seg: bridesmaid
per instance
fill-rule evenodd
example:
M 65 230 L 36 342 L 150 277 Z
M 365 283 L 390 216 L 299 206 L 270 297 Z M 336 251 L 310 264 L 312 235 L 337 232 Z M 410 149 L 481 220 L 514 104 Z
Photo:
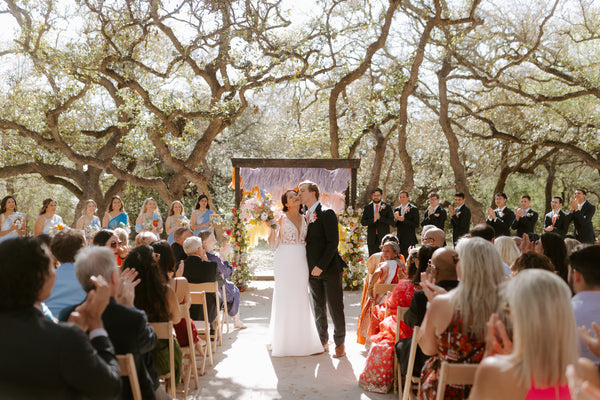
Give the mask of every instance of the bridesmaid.
M 25 217 L 21 212 L 17 212 L 17 206 L 16 201 L 13 196 L 8 195 L 3 198 L 0 203 L 0 242 L 7 239 L 25 235 L 26 230 Z
M 146 232 L 152 232 L 159 238 L 161 233 L 163 232 L 163 223 L 162 218 L 158 211 L 158 207 L 156 201 L 150 197 L 145 200 L 143 204 L 142 209 L 139 215 L 136 220 L 135 228 L 137 233 Z
M 180 201 L 174 201 L 170 206 L 168 213 L 168 216 L 165 222 L 165 229 L 168 236 L 167 240 L 170 245 L 172 245 L 174 241 L 174 232 L 177 228 L 189 225 L 189 220 L 185 216 L 183 205 Z
M 94 214 L 97 210 L 97 205 L 95 201 L 91 199 L 86 201 L 84 209 L 81 216 L 78 220 L 76 224 L 76 229 L 85 231 L 85 237 L 90 243 L 95 233 L 97 233 L 101 228 L 101 224 L 99 218 Z
M 124 210 L 124 205 L 119 195 L 113 196 L 109 205 L 108 209 L 103 218 L 102 225 L 103 228 L 114 229 L 118 227 L 121 227 L 129 231 L 129 222 L 127 213 Z
M 190 218 L 190 226 L 196 236 L 202 231 L 206 231 L 210 229 L 210 215 L 214 214 L 214 211 L 210 210 L 208 203 L 208 198 L 206 194 L 201 194 L 198 198 L 195 208 Z
M 50 198 L 48 198 L 43 201 L 43 205 L 40 211 L 39 216 L 36 221 L 34 227 L 34 236 L 37 236 L 41 234 L 54 234 L 53 229 L 63 222 L 62 218 L 56 214 L 57 202 Z

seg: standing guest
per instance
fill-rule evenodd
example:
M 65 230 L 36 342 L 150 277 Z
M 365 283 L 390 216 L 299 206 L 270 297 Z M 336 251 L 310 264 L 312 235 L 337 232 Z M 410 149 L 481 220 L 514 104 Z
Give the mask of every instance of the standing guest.
M 414 246 L 418 243 L 415 230 L 419 225 L 419 215 L 417 207 L 410 203 L 409 202 L 409 195 L 407 191 L 401 191 L 398 196 L 400 205 L 394 209 L 394 217 L 397 230 L 397 236 L 400 246 L 400 252 L 406 259 L 408 256 L 408 250 L 410 246 Z
M 453 231 L 453 243 L 455 247 L 460 238 L 469 232 L 471 220 L 471 212 L 465 203 L 465 196 L 463 192 L 457 192 L 455 195 L 455 206 L 449 205 L 450 220 Z
M 371 194 L 372 202 L 365 206 L 361 219 L 361 223 L 363 226 L 367 226 L 367 241 L 369 256 L 379 251 L 379 247 L 384 236 L 389 234 L 390 228 L 394 223 L 394 220 L 392 208 L 389 204 L 382 201 L 382 194 L 383 192 L 381 188 L 375 188 Z
M 21 213 L 17 211 L 17 206 L 15 198 L 9 195 L 4 197 L 0 203 L 0 242 L 7 239 L 25 235 L 26 227 L 25 216 Z
M 97 205 L 95 201 L 90 199 L 85 202 L 84 209 L 81 216 L 78 220 L 76 224 L 76 229 L 85 231 L 85 235 L 88 242 L 91 242 L 93 237 L 101 228 L 101 224 L 99 218 L 94 214 L 97 210 Z
M 490 321 L 490 325 L 497 328 L 491 334 L 491 343 L 508 345 L 511 351 L 490 356 L 484 359 L 477 370 L 470 398 L 476 399 L 503 400 L 546 399 L 571 400 L 565 373 L 567 366 L 577 361 L 575 320 L 569 302 L 571 294 L 567 285 L 554 274 L 543 270 L 531 269 L 520 273 L 507 284 L 506 291 L 507 308 L 513 327 L 514 345 L 497 339 L 505 330 L 497 315 Z
M 429 206 L 425 212 L 423 218 L 421 222 L 421 226 L 430 225 L 434 225 L 440 230 L 444 231 L 444 226 L 447 215 L 446 211 L 439 205 L 440 201 L 438 193 L 432 192 L 428 194 Z
M 516 230 L 515 236 L 521 237 L 527 233 L 533 233 L 538 219 L 538 213 L 535 211 L 530 209 L 531 200 L 530 196 L 526 194 L 521 197 L 520 201 L 521 207 L 515 210 L 515 218 L 513 223 L 511 227 Z
M 190 226 L 196 236 L 202 231 L 210 230 L 210 216 L 215 213 L 210 208 L 208 202 L 208 196 L 202 193 L 198 198 L 195 208 L 190 217 Z
M 109 288 L 102 277 L 91 277 L 95 287 L 84 304 L 77 309 L 80 317 L 72 320 L 80 325 L 56 323 L 45 317 L 40 309 L 40 303 L 50 296 L 55 280 L 55 271 L 51 256 L 46 247 L 33 238 L 13 238 L 0 243 L 0 334 L 0 341 L 3 345 L 0 354 L 0 379 L 1 397 L 5 399 L 112 399 L 119 395 L 121 387 L 119 365 L 112 345 L 106 333 L 101 316 L 109 300 Z
M 544 224 L 544 232 L 550 232 L 557 233 L 563 237 L 567 234 L 570 222 L 570 216 L 563 211 L 562 212 L 563 198 L 556 196 L 551 199 L 551 206 L 552 210 L 545 215 Z
M 57 202 L 50 198 L 43 200 L 43 205 L 40 211 L 39 216 L 36 221 L 34 227 L 34 236 L 42 234 L 53 234 L 57 231 L 62 229 L 63 220 L 60 216 L 56 214 L 57 206 Z
M 165 222 L 165 229 L 168 236 L 167 241 L 171 246 L 174 242 L 174 234 L 175 230 L 181 227 L 185 227 L 189 226 L 189 221 L 185 216 L 183 204 L 179 201 L 174 201 L 169 208 L 168 212 L 168 216 Z
M 447 293 L 436 295 L 428 307 L 418 339 L 421 348 L 424 354 L 432 356 L 425 364 L 421 372 L 421 381 L 418 398 L 431 400 L 436 398 L 439 375 L 442 361 L 453 363 L 479 363 L 483 357 L 485 346 L 486 324 L 492 313 L 496 311 L 500 303 L 499 286 L 506 278 L 499 255 L 491 243 L 480 238 L 460 239 L 457 248 L 459 259 L 457 271 L 460 284 L 455 289 Z M 468 398 L 470 386 L 448 386 L 443 398 Z
M 600 246 L 596 245 L 592 245 L 575 250 L 569 257 L 569 284 L 575 294 L 571 301 L 577 326 L 584 326 L 588 329 L 591 329 L 591 323 L 600 321 Z M 599 360 L 580 339 L 579 344 L 579 355 L 589 359 L 597 363 Z
M 240 294 L 239 290 L 233 282 L 227 280 L 233 273 L 233 266 L 226 260 L 231 248 L 230 244 L 228 243 L 220 249 L 219 255 L 213 253 L 216 248 L 217 241 L 213 233 L 209 231 L 203 231 L 199 236 L 202 240 L 204 250 L 208 261 L 216 262 L 219 272 L 218 279 L 220 292 L 225 285 L 226 300 L 228 309 L 228 315 L 234 318 L 234 327 L 238 329 L 245 329 L 246 325 L 241 321 L 239 316 Z
M 77 280 L 74 264 L 77 253 L 85 246 L 86 242 L 82 231 L 70 229 L 66 229 L 57 233 L 52 239 L 50 247 L 53 255 L 60 264 L 56 272 L 56 280 L 50 296 L 45 303 L 55 317 L 59 317 L 60 313 L 64 308 L 74 304 L 79 304 L 85 300 L 86 294 Z
M 112 196 L 112 198 L 107 211 L 104 216 L 102 222 L 102 227 L 114 230 L 118 227 L 124 228 L 129 231 L 129 223 L 128 216 L 124 209 L 124 205 L 119 195 Z
M 592 221 L 592 217 L 594 216 L 596 207 L 586 200 L 586 191 L 582 189 L 577 189 L 575 192 L 570 204 L 570 214 L 574 225 L 573 234 L 577 240 L 583 243 L 595 243 L 595 236 Z
M 190 228 L 186 227 L 182 227 L 176 229 L 173 234 L 174 242 L 171 246 L 175 257 L 176 263 L 186 259 L 187 255 L 184 250 L 183 244 L 187 238 L 193 236 L 193 232 Z
M 112 251 L 119 266 L 122 265 L 122 260 L 121 255 L 124 250 L 122 246 L 122 241 L 116 235 L 114 231 L 108 229 L 104 229 L 99 232 L 93 237 L 92 244 L 96 246 L 103 246 L 108 248 Z
M 143 202 L 142 208 L 136 220 L 135 228 L 137 233 L 148 232 L 152 232 L 158 239 L 163 231 L 163 223 L 161 215 L 160 215 L 156 201 L 150 197 Z
M 515 218 L 515 213 L 506 206 L 507 198 L 506 193 L 500 192 L 495 195 L 495 203 L 497 207 L 495 210 L 488 208 L 488 215 L 487 224 L 493 227 L 495 232 L 495 237 L 502 236 L 511 236 L 510 228 Z

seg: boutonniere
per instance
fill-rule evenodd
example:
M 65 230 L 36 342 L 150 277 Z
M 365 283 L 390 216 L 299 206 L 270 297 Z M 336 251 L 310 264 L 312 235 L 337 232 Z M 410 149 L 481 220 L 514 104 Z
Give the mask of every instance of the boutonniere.
M 309 224 L 314 222 L 317 221 L 317 215 L 316 213 L 312 213 L 312 214 L 309 219 Z
M 456 212 L 456 216 L 459 217 L 461 213 L 460 211 L 458 212 Z
M 380 208 L 382 210 L 386 208 L 386 207 L 385 203 L 383 203 Z
M 438 213 L 433 215 L 436 217 L 439 217 L 441 215 Z
M 407 207 L 405 213 L 406 215 L 410 210 L 412 208 L 408 207 Z
M 533 216 L 533 213 L 531 212 L 529 212 L 525 215 L 528 217 L 529 217 Z
M 504 215 L 505 214 L 501 211 L 500 212 L 499 210 L 498 215 L 501 219 Z

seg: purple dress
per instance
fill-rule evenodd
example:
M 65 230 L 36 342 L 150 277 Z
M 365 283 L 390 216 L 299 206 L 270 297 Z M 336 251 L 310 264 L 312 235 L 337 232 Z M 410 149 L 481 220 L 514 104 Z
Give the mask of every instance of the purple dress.
M 222 275 L 227 299 L 228 315 L 233 316 L 237 315 L 239 310 L 240 296 L 239 290 L 233 282 L 226 280 L 227 278 L 231 276 L 233 272 L 233 268 L 229 262 L 221 260 L 221 258 L 210 252 L 206 254 L 209 261 L 216 262 L 221 275 Z

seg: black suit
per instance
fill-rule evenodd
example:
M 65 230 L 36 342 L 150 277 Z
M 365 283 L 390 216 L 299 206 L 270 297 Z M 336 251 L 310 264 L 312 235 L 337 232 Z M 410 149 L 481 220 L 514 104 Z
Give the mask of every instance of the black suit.
M 105 336 L 96 337 L 90 341 L 87 334 L 73 324 L 55 323 L 43 315 L 41 311 L 32 306 L 24 309 L 0 313 L 0 342 L 2 346 L 0 353 L 0 397 L 4 399 L 112 399 L 119 395 L 121 388 L 120 372 L 114 349 L 109 338 Z
M 380 251 L 380 247 L 381 241 L 386 234 L 389 234 L 390 230 L 390 226 L 394 225 L 394 220 L 392 208 L 390 205 L 384 202 L 380 202 L 379 209 L 380 218 L 376 221 L 374 221 L 375 205 L 372 201 L 364 208 L 360 223 L 364 226 L 367 226 L 367 243 L 370 256 L 371 255 Z
M 466 234 L 470 231 L 471 216 L 471 212 L 469 208 L 464 203 L 460 208 L 456 208 L 454 215 L 451 216 L 450 220 L 453 230 L 453 242 L 455 246 L 459 238 Z
M 199 256 L 188 256 L 184 261 L 184 269 L 183 276 L 187 279 L 189 283 L 217 282 L 218 267 L 216 262 L 206 261 L 202 260 Z M 217 317 L 216 300 L 214 293 L 206 293 L 207 312 L 210 322 L 214 321 Z M 192 305 L 190 308 L 190 315 L 193 320 L 204 320 L 202 305 Z
M 160 384 L 157 372 L 153 363 L 151 353 L 157 342 L 156 334 L 149 324 L 145 312 L 132 307 L 120 305 L 112 297 L 102 316 L 104 327 L 115 349 L 116 354 L 133 354 L 141 392 L 144 399 L 154 399 L 156 390 Z M 131 387 L 128 377 L 122 377 L 122 391 L 120 399 L 132 399 Z M 66 308 L 60 317 L 63 322 L 78 305 L 74 305 Z
M 438 205 L 434 211 L 433 215 L 429 215 L 428 210 L 425 211 L 423 218 L 421 222 L 421 226 L 429 225 L 433 225 L 442 230 L 446 230 L 444 228 L 445 221 L 447 217 L 447 213 L 445 209 Z
M 404 221 L 400 221 L 396 220 L 397 234 L 401 253 L 406 259 L 408 256 L 408 248 L 418 243 L 415 230 L 419 225 L 419 215 L 417 207 L 409 203 L 408 208 L 404 216 Z M 401 214 L 401 206 L 394 208 L 394 212 Z
M 309 284 L 312 296 L 317 328 L 322 344 L 326 344 L 328 340 L 328 330 L 326 305 L 327 305 L 334 325 L 334 339 L 336 346 L 344 344 L 345 336 L 345 321 L 343 301 L 342 278 L 342 271 L 347 266 L 337 250 L 339 243 L 338 221 L 334 211 L 323 207 L 318 203 L 312 216 L 308 213 L 309 217 L 306 239 L 306 253 L 309 272 Z M 321 268 L 322 272 L 317 278 L 310 275 L 315 267 Z
M 487 219 L 486 223 L 494 228 L 495 232 L 495 237 L 504 236 L 511 236 L 510 228 L 515 218 L 514 212 L 507 207 L 505 207 L 501 214 L 500 209 L 493 210 L 496 216 L 496 220 Z
M 539 217 L 537 212 L 530 209 L 521 218 L 517 220 L 515 215 L 515 219 L 512 224 L 511 228 L 516 230 L 515 236 L 521 237 L 527 233 L 533 233 L 535 230 L 535 226 L 537 222 Z
M 552 232 L 556 233 L 564 237 L 567 234 L 571 220 L 570 215 L 561 210 L 559 210 L 558 216 L 553 225 L 553 211 L 550 212 L 545 215 L 544 224 L 544 229 L 550 226 L 554 226 Z
M 583 204 L 581 210 L 576 210 L 570 213 L 574 226 L 573 233 L 576 239 L 583 243 L 595 243 L 595 236 L 592 222 L 592 218 L 595 213 L 595 206 L 586 200 Z
M 175 242 L 171 245 L 171 246 L 173 253 L 174 254 L 177 266 L 181 260 L 185 260 L 187 258 L 187 254 L 185 252 L 183 248 L 179 243 Z

